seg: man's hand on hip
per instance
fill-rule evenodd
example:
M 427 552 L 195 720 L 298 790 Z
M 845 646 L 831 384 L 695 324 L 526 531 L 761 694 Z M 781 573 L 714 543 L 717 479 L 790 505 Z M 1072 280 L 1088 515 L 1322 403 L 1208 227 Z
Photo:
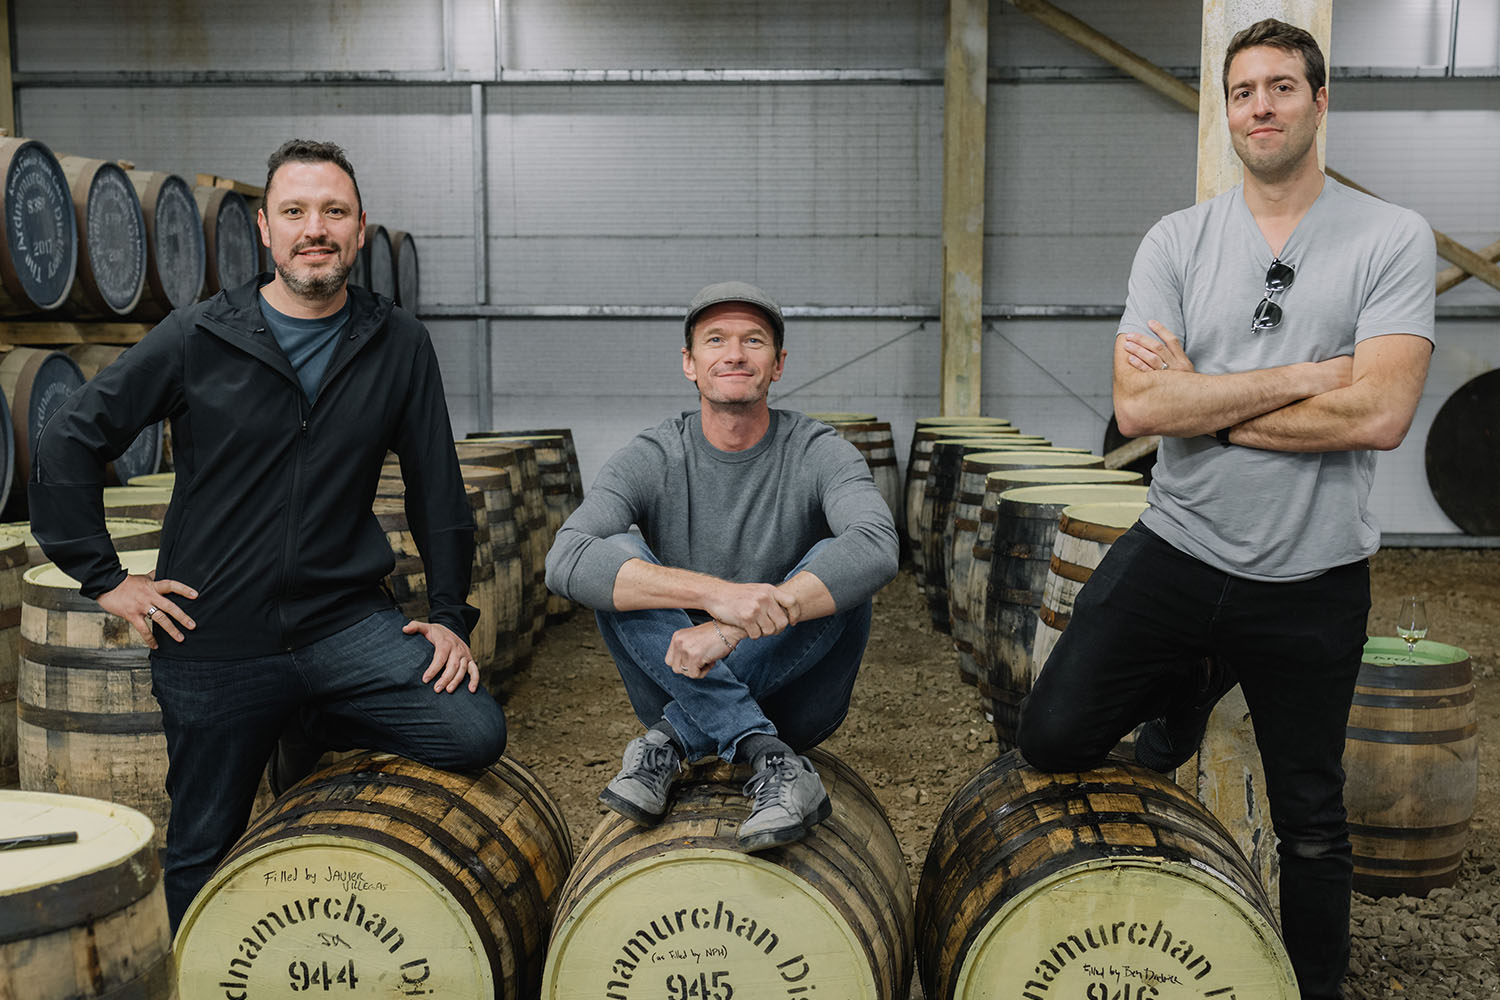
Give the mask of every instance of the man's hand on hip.
M 434 682 L 434 691 L 451 693 L 456 690 L 467 674 L 469 692 L 477 692 L 479 683 L 479 668 L 471 653 L 469 646 L 450 629 L 440 624 L 412 620 L 402 628 L 405 634 L 420 634 L 427 638 L 434 648 L 434 657 L 420 679 L 425 683 Z
M 126 619 L 140 633 L 148 647 L 154 650 L 158 647 L 151 625 L 159 626 L 178 643 L 185 638 L 177 626 L 189 630 L 197 628 L 195 622 L 180 606 L 165 595 L 174 594 L 194 600 L 198 595 L 196 590 L 183 583 L 173 580 L 156 580 L 154 571 L 145 575 L 131 574 L 115 588 L 99 597 L 96 601 L 104 611 Z

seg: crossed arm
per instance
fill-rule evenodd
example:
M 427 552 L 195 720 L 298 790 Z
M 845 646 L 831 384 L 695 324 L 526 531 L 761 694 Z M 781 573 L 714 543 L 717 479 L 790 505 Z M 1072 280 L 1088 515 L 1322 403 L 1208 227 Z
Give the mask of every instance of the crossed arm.
M 666 608 L 700 608 L 710 614 L 714 621 L 678 630 L 670 644 L 666 661 L 676 673 L 695 678 L 705 675 L 714 662 L 725 656 L 742 639 L 773 635 L 801 621 L 828 616 L 836 611 L 835 601 L 823 582 L 806 570 L 779 584 L 735 583 L 685 569 L 655 565 L 640 559 L 630 559 L 621 566 L 613 584 L 613 600 L 616 610 L 627 611 Z
M 1395 449 L 1410 427 L 1426 376 L 1433 344 L 1421 335 L 1392 334 L 1360 341 L 1353 355 L 1245 372 L 1210 375 L 1197 373 L 1177 337 L 1158 322 L 1150 322 L 1152 334 L 1126 333 L 1116 337 L 1113 382 L 1115 410 L 1121 433 L 1131 437 L 1149 434 L 1177 437 L 1211 434 L 1228 427 L 1230 443 L 1266 450 L 1300 452 Z

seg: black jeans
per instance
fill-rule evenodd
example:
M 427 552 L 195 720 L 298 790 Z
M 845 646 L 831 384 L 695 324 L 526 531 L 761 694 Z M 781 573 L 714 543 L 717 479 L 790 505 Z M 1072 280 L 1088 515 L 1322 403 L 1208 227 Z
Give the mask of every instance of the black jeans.
M 1184 554 L 1138 524 L 1115 543 L 1076 598 L 1073 616 L 1022 706 L 1018 735 L 1021 752 L 1032 766 L 1048 771 L 1084 770 L 1098 765 L 1117 741 L 1142 722 L 1162 715 L 1183 689 L 1189 663 L 1209 654 L 1234 668 L 1250 711 L 1264 771 L 1281 866 L 1281 914 L 1285 943 L 1304 998 L 1338 997 L 1347 965 L 1353 864 L 1343 799 L 1345 728 L 1363 651 L 1370 600 L 1368 562 L 1363 559 L 1301 582 L 1267 583 L 1230 576 Z
M 331 636 L 287 653 L 233 661 L 204 661 L 152 656 L 153 692 L 161 705 L 169 759 L 166 783 L 171 802 L 164 867 L 164 884 L 170 923 L 174 932 L 194 897 L 245 829 L 260 777 L 282 731 L 294 719 L 315 719 L 311 734 L 331 749 L 369 748 L 394 753 L 442 770 L 467 770 L 485 767 L 502 755 L 507 737 L 502 709 L 483 688 L 471 694 L 465 685 L 450 693 L 437 693 L 420 679 L 434 651 L 426 637 L 401 632 L 408 619 L 394 610 L 379 612 Z

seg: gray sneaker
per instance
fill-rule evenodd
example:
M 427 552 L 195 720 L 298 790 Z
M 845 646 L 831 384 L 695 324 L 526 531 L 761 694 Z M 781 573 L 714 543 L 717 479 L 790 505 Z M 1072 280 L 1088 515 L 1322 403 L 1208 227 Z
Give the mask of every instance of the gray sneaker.
M 613 811 L 643 826 L 656 825 L 666 814 L 671 784 L 681 769 L 682 758 L 675 746 L 663 732 L 653 729 L 628 743 L 624 753 L 622 769 L 599 796 L 599 801 Z
M 749 853 L 791 843 L 801 839 L 816 825 L 831 816 L 832 806 L 820 778 L 806 756 L 789 756 L 783 753 L 768 753 L 759 763 L 757 772 L 744 787 L 745 794 L 754 798 L 751 813 L 740 825 L 737 836 L 740 846 Z

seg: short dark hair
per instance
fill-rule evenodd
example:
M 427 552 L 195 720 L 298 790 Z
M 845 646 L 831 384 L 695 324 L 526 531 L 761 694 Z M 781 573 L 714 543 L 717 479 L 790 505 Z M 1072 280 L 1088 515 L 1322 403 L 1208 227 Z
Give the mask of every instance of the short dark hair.
M 280 167 L 289 162 L 320 163 L 333 163 L 347 174 L 353 185 L 356 197 L 356 210 L 362 212 L 362 200 L 354 170 L 344 150 L 335 143 L 301 139 L 290 139 L 282 144 L 268 159 L 265 192 L 269 194 L 273 177 Z
M 1327 74 L 1324 56 L 1314 37 L 1306 30 L 1274 18 L 1266 18 L 1242 30 L 1233 36 L 1227 48 L 1223 62 L 1222 81 L 1226 99 L 1229 92 L 1229 75 L 1231 62 L 1242 50 L 1257 46 L 1268 46 L 1301 55 L 1306 76 L 1314 95 L 1326 85 Z

